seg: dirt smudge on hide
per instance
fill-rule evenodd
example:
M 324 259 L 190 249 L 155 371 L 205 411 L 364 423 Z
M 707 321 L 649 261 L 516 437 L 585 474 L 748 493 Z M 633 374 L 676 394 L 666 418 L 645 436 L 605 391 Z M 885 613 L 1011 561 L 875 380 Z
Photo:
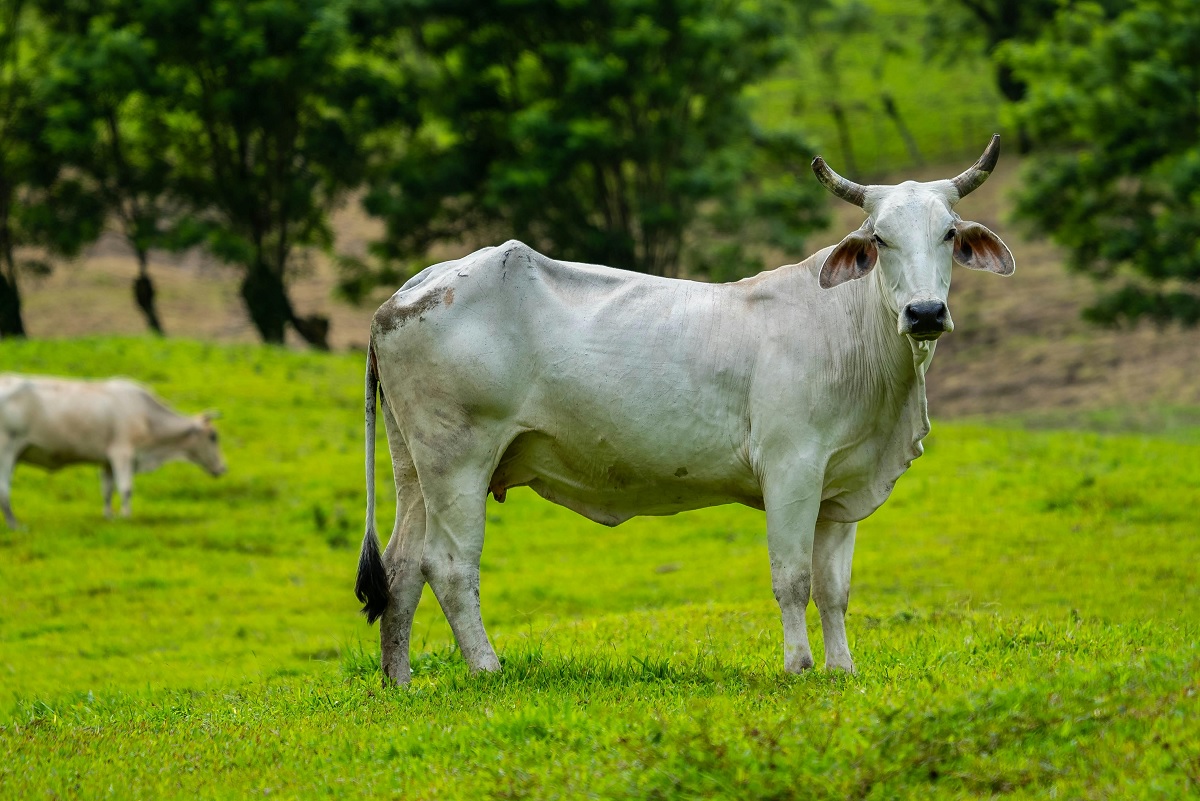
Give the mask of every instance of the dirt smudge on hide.
M 604 471 L 603 478 L 608 487 L 619 490 L 623 489 L 633 484 L 633 478 L 635 473 L 630 466 L 622 462 L 616 461 Z
M 380 306 L 374 317 L 374 329 L 380 333 L 387 333 L 402 327 L 415 318 L 419 320 L 439 306 L 450 306 L 454 301 L 454 288 L 448 287 L 438 291 L 431 291 L 411 303 L 406 302 L 393 297 Z

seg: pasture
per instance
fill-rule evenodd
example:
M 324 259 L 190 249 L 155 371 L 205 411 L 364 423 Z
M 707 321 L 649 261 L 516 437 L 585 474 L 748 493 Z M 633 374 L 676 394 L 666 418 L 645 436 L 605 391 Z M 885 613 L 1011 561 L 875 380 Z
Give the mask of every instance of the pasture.
M 380 688 L 377 633 L 362 622 L 352 591 L 362 515 L 362 356 L 298 353 L 269 347 L 117 338 L 2 343 L 3 370 L 84 375 L 124 374 L 145 381 L 182 413 L 216 407 L 229 474 L 216 480 L 180 463 L 136 479 L 133 520 L 104 521 L 96 470 L 82 467 L 52 475 L 19 466 L 12 501 L 27 530 L 0 530 L 0 797 L 337 797 L 952 798 L 977 796 L 1171 798 L 1200 792 L 1200 571 L 1196 566 L 1200 430 L 1193 415 L 1173 414 L 1151 434 L 1091 431 L 1076 419 L 1034 429 L 1019 418 L 980 423 L 935 421 L 925 450 L 883 509 L 859 527 L 848 631 L 859 675 L 784 675 L 779 614 L 771 594 L 762 513 L 734 506 L 602 528 L 519 489 L 502 505 L 491 502 L 482 570 L 482 611 L 505 667 L 500 676 L 468 676 L 428 589 L 414 627 L 414 682 L 407 688 Z M 390 466 L 379 459 L 380 533 L 390 531 Z M 814 609 L 808 623 L 818 664 L 824 658 Z M 1090 418 L 1112 430 L 1113 416 Z

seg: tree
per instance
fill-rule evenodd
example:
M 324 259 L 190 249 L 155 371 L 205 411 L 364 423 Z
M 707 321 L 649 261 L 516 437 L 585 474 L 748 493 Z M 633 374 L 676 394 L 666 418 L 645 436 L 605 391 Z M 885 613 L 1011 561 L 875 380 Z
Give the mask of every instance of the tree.
M 1109 21 L 1099 5 L 1065 9 L 1036 44 L 1010 48 L 1007 57 L 1031 91 L 1018 110 L 1019 119 L 1044 149 L 1026 168 L 1017 213 L 1066 248 L 1069 266 L 1106 282 L 1124 276 L 1123 286 L 1103 294 L 1085 314 L 1091 320 L 1110 323 L 1147 316 L 1160 321 L 1200 322 L 1200 106 L 1200 19 L 1191 0 L 1136 0 L 1130 9 Z
M 927 13 L 929 40 L 934 49 L 954 56 L 963 46 L 963 41 L 973 36 L 982 36 L 985 51 L 993 56 L 996 86 L 1003 96 L 1012 103 L 1025 99 L 1028 83 L 1015 72 L 1008 59 L 994 57 L 1007 43 L 1031 43 L 1043 34 L 1060 8 L 1080 5 L 1079 0 L 934 0 Z M 1129 5 L 1130 0 L 1084 0 L 1103 9 L 1110 18 Z M 1023 153 L 1029 150 L 1031 143 L 1025 128 L 1017 128 L 1017 149 Z
M 351 21 L 364 26 L 370 15 L 356 14 L 352 3 L 323 0 L 247 0 L 243 2 L 168 0 L 150 5 L 132 0 L 110 0 L 108 6 L 136 28 L 149 46 L 172 106 L 166 117 L 170 192 L 185 203 L 214 255 L 245 270 L 240 291 L 251 319 L 265 342 L 282 342 L 289 323 L 311 344 L 325 347 L 328 321 L 318 316 L 302 317 L 295 312 L 286 288 L 295 249 L 311 246 L 328 247 L 332 241 L 327 215 L 364 177 L 363 142 L 380 121 L 396 115 L 401 96 L 394 69 L 355 52 Z
M 177 248 L 193 243 L 180 235 L 181 208 L 169 193 L 170 163 L 162 157 L 169 147 L 166 119 L 171 101 L 155 69 L 152 44 L 139 34 L 137 24 L 102 6 L 82 9 L 69 2 L 40 0 L 45 23 L 56 33 L 54 62 L 38 83 L 49 121 L 43 139 L 82 182 L 86 200 L 103 208 L 134 252 L 139 269 L 132 286 L 135 301 L 153 332 L 164 333 L 154 300 L 155 290 L 149 271 L 149 253 L 152 248 Z
M 8 0 L 0 14 L 0 337 L 26 335 L 21 308 L 20 277 L 21 272 L 47 273 L 49 265 L 40 259 L 16 257 L 20 246 L 47 246 L 65 255 L 74 255 L 98 233 L 102 210 L 86 196 L 77 178 L 62 169 L 62 163 L 41 144 L 48 124 L 44 108 L 36 94 L 37 77 L 45 70 L 44 55 L 47 50 L 45 31 L 24 0 Z
M 778 0 L 750 4 L 736 0 L 610 0 L 588 3 L 530 0 L 516 5 L 502 0 L 409 0 L 401 5 L 400 18 L 419 55 L 411 64 L 421 99 L 422 127 L 396 147 L 365 198 L 366 209 L 384 219 L 387 234 L 376 253 L 411 267 L 435 243 L 517 237 L 560 258 L 599 262 L 655 274 L 676 275 L 684 267 L 716 277 L 741 275 L 761 264 L 752 242 L 799 250 L 803 235 L 819 221 L 825 200 L 806 172 L 812 152 L 795 132 L 763 130 L 753 122 L 743 89 L 768 75 L 787 53 L 791 4 Z
M 36 115 L 31 95 L 30 68 L 24 38 L 30 22 L 22 1 L 14 0 L 4 5 L 0 26 L 0 337 L 26 335 L 21 310 L 18 269 L 15 253 L 19 240 L 17 220 L 17 193 L 33 172 L 35 155 L 29 135 L 36 127 Z

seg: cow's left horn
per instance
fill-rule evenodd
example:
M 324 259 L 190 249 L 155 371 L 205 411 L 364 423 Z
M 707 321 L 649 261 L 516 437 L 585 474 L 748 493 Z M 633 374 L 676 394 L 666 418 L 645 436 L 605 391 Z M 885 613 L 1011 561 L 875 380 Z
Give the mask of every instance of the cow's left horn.
M 865 187 L 842 177 L 829 168 L 821 156 L 816 156 L 811 165 L 814 172 L 819 181 L 836 196 L 861 208 L 865 201 Z
M 990 142 L 979 159 L 974 165 L 951 181 L 958 192 L 959 199 L 963 198 L 983 184 L 988 178 L 995 167 L 1000 153 L 999 134 L 994 134 Z

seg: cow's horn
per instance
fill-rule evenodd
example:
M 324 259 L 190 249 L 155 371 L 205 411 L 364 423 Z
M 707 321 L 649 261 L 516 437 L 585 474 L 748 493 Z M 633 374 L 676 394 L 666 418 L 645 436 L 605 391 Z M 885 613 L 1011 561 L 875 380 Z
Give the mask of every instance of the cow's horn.
M 990 142 L 979 159 L 974 165 L 958 176 L 951 180 L 958 193 L 959 199 L 963 198 L 983 184 L 995 167 L 1000 153 L 999 134 L 994 134 Z
M 865 187 L 844 178 L 833 171 L 825 162 L 822 157 L 818 156 L 812 162 L 812 168 L 819 181 L 836 196 L 861 208 L 865 201 Z

